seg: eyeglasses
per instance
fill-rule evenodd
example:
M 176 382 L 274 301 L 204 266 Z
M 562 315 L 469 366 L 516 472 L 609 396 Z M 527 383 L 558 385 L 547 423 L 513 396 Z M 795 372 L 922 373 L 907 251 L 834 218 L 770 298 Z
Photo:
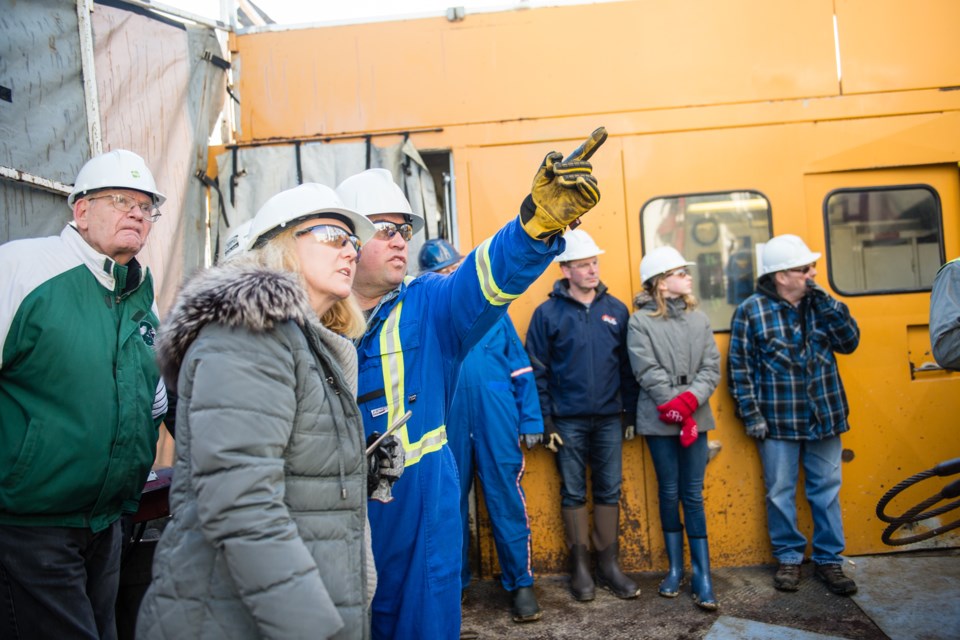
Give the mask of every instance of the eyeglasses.
M 161 215 L 154 202 L 140 202 L 127 196 L 120 194 L 106 194 L 101 196 L 85 197 L 86 200 L 91 201 L 99 199 L 111 199 L 114 208 L 121 213 L 127 214 L 137 207 L 139 208 L 144 218 L 152 222 L 156 222 Z
M 672 276 L 683 277 L 692 276 L 691 272 L 685 268 L 681 268 L 676 270 L 675 270 L 666 274 L 668 278 Z
M 788 272 L 796 273 L 801 274 L 808 274 L 811 270 L 816 268 L 816 262 L 804 266 L 787 269 Z
M 377 230 L 375 237 L 384 240 L 391 240 L 398 232 L 404 240 L 408 242 L 412 239 L 413 233 L 413 226 L 409 223 L 396 223 L 388 221 L 378 221 L 373 223 Z
M 294 236 L 298 238 L 307 234 L 311 235 L 317 243 L 324 244 L 333 248 L 338 249 L 345 247 L 348 243 L 352 245 L 356 252 L 358 260 L 362 244 L 357 236 L 348 232 L 344 229 L 335 225 L 323 224 L 319 224 L 295 232 Z

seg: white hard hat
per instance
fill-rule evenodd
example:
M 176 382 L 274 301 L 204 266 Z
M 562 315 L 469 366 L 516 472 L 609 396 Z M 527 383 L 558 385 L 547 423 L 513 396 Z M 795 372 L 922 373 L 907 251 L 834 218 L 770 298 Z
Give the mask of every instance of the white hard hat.
M 235 227 L 229 234 L 225 243 L 223 255 L 226 258 L 245 251 L 247 246 L 247 239 L 253 220 L 251 219 Z
M 364 243 L 372 238 L 377 229 L 367 218 L 346 207 L 333 189 L 319 183 L 305 183 L 298 186 L 278 193 L 265 202 L 252 219 L 246 242 L 246 249 L 251 249 L 262 244 L 289 224 L 295 224 L 311 218 L 324 217 L 340 218 L 353 228 L 353 233 Z
M 800 237 L 790 234 L 782 234 L 771 239 L 762 247 L 760 276 L 810 264 L 816 261 L 821 257 L 820 253 L 812 252 Z
M 425 226 L 423 218 L 413 212 L 408 200 L 394 180 L 390 171 L 382 168 L 373 168 L 354 175 L 344 180 L 335 190 L 345 205 L 366 216 L 395 213 L 404 215 L 412 225 L 415 234 Z
M 695 266 L 695 263 L 686 260 L 675 248 L 667 246 L 663 246 L 654 249 L 644 255 L 640 264 L 640 270 L 641 282 L 645 284 L 653 277 L 660 275 L 681 267 L 686 267 Z
M 603 254 L 605 250 L 601 250 L 587 232 L 580 229 L 575 229 L 566 232 L 563 236 L 566 244 L 563 253 L 555 257 L 553 261 L 561 263 L 593 257 Z
M 78 173 L 73 190 L 68 197 L 67 204 L 72 208 L 75 201 L 89 192 L 107 188 L 117 188 L 137 190 L 151 195 L 156 206 L 161 206 L 167 198 L 158 191 L 152 174 L 141 156 L 126 150 L 114 150 L 94 157 L 87 162 Z

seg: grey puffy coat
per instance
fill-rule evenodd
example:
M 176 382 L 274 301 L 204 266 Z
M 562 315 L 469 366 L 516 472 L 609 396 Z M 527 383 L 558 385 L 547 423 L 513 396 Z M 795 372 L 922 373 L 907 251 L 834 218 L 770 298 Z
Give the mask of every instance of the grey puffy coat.
M 363 541 L 367 499 L 363 428 L 355 400 L 356 356 L 352 343 L 316 324 L 302 287 L 292 275 L 231 263 L 205 272 L 185 288 L 164 327 L 158 350 L 164 376 L 178 385 L 176 459 L 170 497 L 172 518 L 162 535 L 154 559 L 153 580 L 140 609 L 136 634 L 139 639 L 284 638 L 368 638 L 368 551 Z
M 679 298 L 667 300 L 667 317 L 650 317 L 656 309 L 656 304 L 647 292 L 642 292 L 633 300 L 636 308 L 628 323 L 627 344 L 631 367 L 640 386 L 640 392 L 637 405 L 636 430 L 637 434 L 663 436 L 678 436 L 680 430 L 679 426 L 660 422 L 657 407 L 685 391 L 690 391 L 697 399 L 700 405 L 693 415 L 700 432 L 715 429 L 715 424 L 708 400 L 720 382 L 720 355 L 706 315 L 697 309 L 687 313 L 685 303 Z

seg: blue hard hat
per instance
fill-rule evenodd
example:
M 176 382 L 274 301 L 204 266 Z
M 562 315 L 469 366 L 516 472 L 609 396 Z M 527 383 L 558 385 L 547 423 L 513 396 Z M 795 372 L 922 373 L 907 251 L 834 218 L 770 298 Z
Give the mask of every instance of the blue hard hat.
M 441 238 L 427 240 L 423 245 L 419 254 L 419 264 L 421 272 L 435 272 L 461 261 L 462 257 L 456 249 L 446 240 Z

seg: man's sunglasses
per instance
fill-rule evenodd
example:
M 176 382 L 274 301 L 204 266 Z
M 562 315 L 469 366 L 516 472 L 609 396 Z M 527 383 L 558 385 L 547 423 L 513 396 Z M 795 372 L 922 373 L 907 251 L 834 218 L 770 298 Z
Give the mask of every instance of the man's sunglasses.
M 398 232 L 404 240 L 408 242 L 412 239 L 413 233 L 413 226 L 409 223 L 396 223 L 388 221 L 378 221 L 373 223 L 377 231 L 375 237 L 384 240 L 391 240 Z
M 357 236 L 352 234 L 340 227 L 328 224 L 319 224 L 295 232 L 294 236 L 298 238 L 307 234 L 311 235 L 317 243 L 324 244 L 333 248 L 338 249 L 345 247 L 348 243 L 352 245 L 356 252 L 359 259 L 362 244 Z
M 787 271 L 794 273 L 803 274 L 808 274 L 811 270 L 816 268 L 816 262 L 810 264 L 799 267 L 787 269 Z

